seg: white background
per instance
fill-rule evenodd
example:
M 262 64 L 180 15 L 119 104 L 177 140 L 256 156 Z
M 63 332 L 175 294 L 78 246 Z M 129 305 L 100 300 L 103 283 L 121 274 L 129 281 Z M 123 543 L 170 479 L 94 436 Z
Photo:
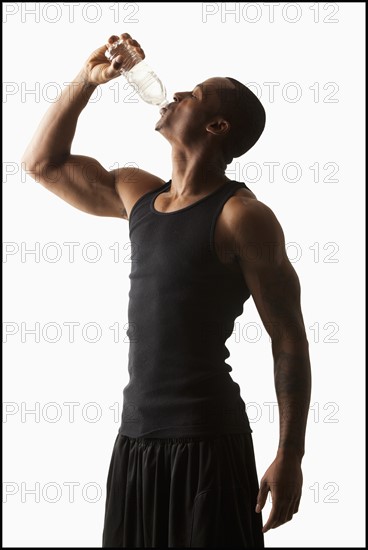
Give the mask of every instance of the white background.
M 128 383 L 126 326 L 130 268 L 128 221 L 94 217 L 72 208 L 21 172 L 19 160 L 40 119 L 66 82 L 70 82 L 90 53 L 111 35 L 128 32 L 142 44 L 148 61 L 166 84 L 170 99 L 174 91 L 189 90 L 210 76 L 231 76 L 249 85 L 256 82 L 267 113 L 266 130 L 255 148 L 229 166 L 228 176 L 244 182 L 274 211 L 284 230 L 289 254 L 302 285 L 302 306 L 310 347 L 313 387 L 303 466 L 304 482 L 300 511 L 289 523 L 265 534 L 266 547 L 363 547 L 364 503 L 364 403 L 363 306 L 364 188 L 363 165 L 364 137 L 364 3 L 274 4 L 273 22 L 269 4 L 204 4 L 198 3 L 74 4 L 74 15 L 67 4 L 37 4 L 38 15 L 27 12 L 36 4 L 4 3 L 4 12 L 4 237 L 8 254 L 4 255 L 4 352 L 4 498 L 4 546 L 101 547 L 106 479 L 112 448 L 120 421 L 123 387 Z M 130 103 L 123 78 L 102 87 L 80 117 L 72 152 L 96 157 L 107 169 L 133 162 L 167 181 L 171 176 L 170 148 L 154 129 L 158 109 L 140 102 Z M 276 402 L 270 341 L 250 298 L 227 343 L 234 380 L 239 383 L 252 426 L 259 479 L 275 457 L 278 440 L 278 423 L 265 403 Z M 76 322 L 75 342 L 69 342 L 67 323 Z M 74 262 L 69 260 L 67 241 L 77 243 Z M 102 338 L 92 344 L 96 331 L 86 323 L 99 324 Z M 76 402 L 74 422 L 70 421 L 67 402 Z M 38 324 L 40 340 L 24 332 Z M 39 246 L 39 257 L 20 253 Z M 77 483 L 73 502 L 66 483 Z M 92 422 L 97 410 L 88 403 L 97 403 L 102 418 Z M 271 506 L 269 501 L 262 514 L 265 523 Z M 271 179 L 269 163 L 279 163 Z M 114 343 L 113 323 L 121 332 Z M 39 407 L 39 416 L 25 411 Z M 92 262 L 99 247 L 101 260 Z M 240 10 L 233 15 L 225 11 L 231 8 Z M 51 261 L 58 249 L 61 258 Z M 36 496 L 26 492 L 36 488 Z

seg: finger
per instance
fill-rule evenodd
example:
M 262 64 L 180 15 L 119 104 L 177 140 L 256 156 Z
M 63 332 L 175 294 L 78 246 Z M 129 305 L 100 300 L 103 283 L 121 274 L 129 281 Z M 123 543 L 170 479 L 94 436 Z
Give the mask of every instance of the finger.
M 285 511 L 283 514 L 283 517 L 276 520 L 275 520 L 269 528 L 275 529 L 276 528 L 282 525 L 283 525 L 292 519 L 292 515 L 285 515 Z
M 268 486 L 267 482 L 262 482 L 261 480 L 260 487 L 257 497 L 256 509 L 255 509 L 257 513 L 261 512 L 265 504 L 269 490 L 269 486 Z
M 289 522 L 292 518 L 294 513 L 295 503 L 295 501 L 292 501 L 289 506 L 287 510 L 285 517 L 284 515 L 284 519 L 283 523 Z
M 109 37 L 108 41 L 107 41 L 110 45 L 119 40 L 119 37 L 117 35 L 113 35 Z
M 137 41 L 130 38 L 125 41 L 128 46 L 131 46 L 137 48 L 135 47 L 140 47 L 140 45 Z
M 134 39 L 132 39 L 128 33 L 125 33 L 121 35 L 122 39 L 124 36 L 124 41 L 129 45 L 135 48 L 139 56 L 143 59 L 145 58 L 145 53 L 143 49 L 141 47 L 139 42 Z
M 278 527 L 286 523 L 292 519 L 293 515 L 294 503 L 289 505 L 286 502 L 282 504 L 280 503 L 275 503 L 271 510 L 270 516 L 267 521 L 262 530 L 263 533 L 267 532 L 269 529 L 273 529 Z
M 135 40 L 128 40 L 127 43 L 135 48 L 136 50 L 141 49 L 142 49 L 139 43 Z
M 292 513 L 294 504 L 293 500 L 291 504 L 289 500 L 282 500 L 274 495 L 272 495 L 273 499 L 271 511 L 268 519 L 266 523 L 263 528 L 263 533 L 269 530 L 277 527 L 288 521 L 292 518 Z
M 300 501 L 301 499 L 301 497 L 299 497 L 296 501 L 294 508 L 294 514 L 298 513 Z
M 123 65 L 124 61 L 124 57 L 121 55 L 117 55 L 115 59 L 113 61 L 111 65 L 112 69 L 115 71 L 119 72 L 121 69 Z
M 104 68 L 104 74 L 106 78 L 110 80 L 111 79 L 121 75 L 122 74 L 121 70 L 122 70 L 124 60 L 123 56 L 119 55 L 111 62 L 111 64 Z
M 134 40 L 127 40 L 127 44 L 130 46 L 134 47 L 134 48 L 139 56 L 143 59 L 145 58 L 145 54 L 143 50 L 138 42 Z
M 268 531 L 268 530 L 274 527 L 279 518 L 279 512 L 276 507 L 277 506 L 273 505 L 269 516 L 267 520 L 262 529 L 263 534 L 264 533 Z

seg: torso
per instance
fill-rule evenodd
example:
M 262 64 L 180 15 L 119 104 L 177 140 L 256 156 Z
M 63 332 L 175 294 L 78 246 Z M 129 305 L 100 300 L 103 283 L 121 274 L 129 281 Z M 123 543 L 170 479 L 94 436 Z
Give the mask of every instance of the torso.
M 243 199 L 254 200 L 256 197 L 253 192 L 245 188 L 241 188 L 235 192 L 226 202 L 217 219 L 214 236 L 215 247 L 217 255 L 220 261 L 230 269 L 234 271 L 240 271 L 240 267 L 236 259 L 231 237 L 229 233 L 229 220 L 235 203 L 238 202 L 238 196 Z M 165 197 L 165 193 L 160 193 L 156 198 L 154 202 L 154 208 L 158 211 L 167 213 L 175 211 L 185 207 L 203 198 L 200 197 L 194 201 L 183 202 L 176 206 L 171 200 L 171 202 Z M 135 196 L 133 201 L 127 201 L 124 196 L 124 202 L 128 219 L 131 211 L 135 203 L 140 197 Z M 145 190 L 141 195 L 160 187 L 162 184 Z

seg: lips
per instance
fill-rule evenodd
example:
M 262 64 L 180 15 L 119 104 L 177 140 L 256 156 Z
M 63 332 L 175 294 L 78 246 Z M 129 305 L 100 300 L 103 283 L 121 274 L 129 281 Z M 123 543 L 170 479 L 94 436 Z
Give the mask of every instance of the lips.
M 171 102 L 166 106 L 161 108 L 159 112 L 160 112 L 161 116 L 167 112 L 167 111 L 172 110 L 175 104 L 175 102 Z

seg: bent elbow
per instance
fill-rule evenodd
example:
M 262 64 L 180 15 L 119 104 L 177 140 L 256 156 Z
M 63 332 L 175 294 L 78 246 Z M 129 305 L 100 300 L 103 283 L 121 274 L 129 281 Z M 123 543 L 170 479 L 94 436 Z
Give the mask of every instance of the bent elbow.
M 25 173 L 33 179 L 38 182 L 42 182 L 45 178 L 45 174 L 49 174 L 48 173 L 52 165 L 47 160 L 43 160 L 39 159 L 35 156 L 26 153 L 25 152 L 21 158 L 21 168 Z
M 21 156 L 21 169 L 27 172 L 34 172 L 36 167 L 36 162 L 26 154 L 23 154 L 22 158 Z

